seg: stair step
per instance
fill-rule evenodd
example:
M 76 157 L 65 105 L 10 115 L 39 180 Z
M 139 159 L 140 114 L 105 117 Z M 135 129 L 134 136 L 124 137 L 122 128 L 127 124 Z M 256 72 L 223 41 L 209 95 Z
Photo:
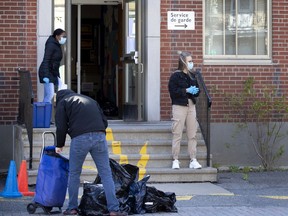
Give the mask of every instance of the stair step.
M 140 122 L 134 123 L 120 121 L 118 122 L 109 123 L 109 127 L 106 132 L 108 145 L 111 158 L 122 163 L 127 163 L 141 167 L 140 172 L 141 176 L 150 174 L 150 178 L 149 182 L 199 182 L 208 181 L 213 182 L 217 181 L 217 170 L 206 166 L 207 161 L 207 149 L 203 137 L 199 128 L 197 134 L 197 159 L 203 168 L 198 170 L 188 169 L 190 160 L 187 149 L 187 137 L 184 130 L 179 158 L 181 170 L 171 170 L 172 162 L 171 143 L 172 141 L 171 122 Z M 33 162 L 32 166 L 33 170 L 28 170 L 29 180 L 29 184 L 35 184 L 36 182 L 41 150 L 43 145 L 43 140 L 42 135 L 44 131 L 49 131 L 56 132 L 55 125 L 50 128 L 33 128 Z M 97 175 L 97 170 L 90 154 L 88 154 L 84 163 L 81 176 L 81 182 L 86 181 L 94 181 Z M 29 152 L 30 148 L 26 129 L 22 129 L 23 157 L 27 160 L 29 157 Z M 69 155 L 70 144 L 71 140 L 69 135 L 67 135 L 63 155 Z M 45 138 L 45 146 L 49 146 L 54 145 L 54 139 L 52 135 L 47 135 Z M 212 164 L 212 154 L 210 157 L 210 164 Z
M 209 167 L 204 168 L 200 169 L 196 169 L 182 168 L 177 170 L 169 168 L 147 168 L 145 174 L 142 176 L 149 175 L 150 175 L 149 183 L 162 182 L 216 182 L 217 180 L 217 169 Z M 95 168 L 94 170 L 90 169 L 83 169 L 82 172 L 80 179 L 80 182 L 83 183 L 84 181 L 93 182 L 97 176 L 97 171 Z M 29 170 L 28 173 L 29 178 L 28 181 L 30 185 L 36 184 L 37 174 L 37 170 Z
M 172 140 L 171 124 L 144 124 L 139 126 L 139 124 L 134 124 L 128 125 L 130 124 L 120 126 L 116 124 L 110 124 L 110 127 L 107 128 L 107 133 L 112 132 L 112 136 L 114 141 L 127 140 L 137 140 L 141 141 L 158 140 Z M 33 140 L 42 140 L 42 135 L 44 131 L 50 131 L 55 132 L 56 130 L 55 126 L 51 126 L 50 128 L 33 128 Z M 196 135 L 198 140 L 203 139 L 201 132 L 199 127 Z M 27 133 L 24 131 L 23 138 L 23 142 L 29 142 Z M 49 141 L 53 141 L 53 137 L 54 136 L 50 135 L 45 136 L 45 140 Z M 66 135 L 66 143 L 70 142 L 70 136 Z M 183 140 L 187 140 L 185 129 L 183 135 Z
M 110 158 L 111 158 L 119 162 L 121 158 L 126 163 L 127 163 L 138 166 L 138 163 L 140 167 L 144 165 L 148 168 L 159 168 L 161 167 L 168 168 L 172 166 L 172 156 L 168 156 L 165 154 L 157 154 L 143 155 L 137 154 L 121 155 L 110 154 Z M 180 167 L 188 167 L 189 165 L 190 159 L 188 155 L 186 154 L 181 154 L 179 155 Z M 204 167 L 206 166 L 206 154 L 207 153 L 203 152 L 202 153 L 198 152 L 197 157 L 198 162 Z M 83 166 L 90 167 L 95 167 L 94 161 L 93 160 L 90 154 L 88 154 L 84 162 Z M 40 158 L 33 158 L 32 168 L 38 168 L 39 166 Z M 211 158 L 212 160 L 212 155 Z
M 171 155 L 171 141 L 161 140 L 154 140 L 150 142 L 146 142 L 146 147 L 145 147 L 147 155 L 148 154 L 152 154 L 158 152 L 162 154 L 166 154 Z M 144 142 L 142 143 L 137 143 L 132 140 L 124 140 L 120 142 L 121 149 L 121 153 L 124 154 L 129 154 L 140 153 L 145 144 Z M 40 156 L 41 151 L 43 146 L 42 142 L 38 141 L 34 141 L 36 142 L 33 142 L 33 153 L 34 157 L 36 156 Z M 197 152 L 206 152 L 206 146 L 204 142 L 204 140 L 199 140 L 197 146 Z M 182 140 L 181 145 L 180 153 L 185 154 L 187 154 L 187 141 L 183 141 Z M 27 142 L 25 145 L 24 143 L 24 157 L 27 158 L 29 157 L 29 149 L 30 147 Z M 65 154 L 69 154 L 70 144 L 71 143 L 67 143 L 63 149 L 63 153 Z M 112 142 L 108 142 L 109 152 L 113 152 Z M 55 145 L 52 143 L 46 142 L 45 145 L 48 146 Z
M 217 182 L 217 169 L 215 168 L 210 167 L 207 167 L 200 169 L 180 168 L 182 169 L 161 168 L 155 168 L 147 169 L 147 174 L 151 175 L 150 176 L 149 182 L 209 182 Z

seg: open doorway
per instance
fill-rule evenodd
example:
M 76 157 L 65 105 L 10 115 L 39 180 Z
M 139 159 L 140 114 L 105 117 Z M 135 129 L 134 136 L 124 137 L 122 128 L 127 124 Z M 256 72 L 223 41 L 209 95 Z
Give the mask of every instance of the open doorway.
M 123 69 L 120 59 L 121 53 L 123 53 L 122 42 L 123 33 L 122 30 L 122 9 L 121 5 L 81 5 L 80 14 L 78 5 L 72 5 L 71 28 L 71 89 L 82 94 L 87 95 L 96 100 L 100 105 L 108 119 L 122 119 L 122 112 L 123 100 L 122 96 L 123 88 Z M 77 62 L 79 52 L 81 53 L 80 72 L 81 76 L 79 77 L 77 72 L 78 62 Z M 78 19 L 79 13 L 81 17 L 81 30 L 78 31 L 79 22 Z M 80 37 L 80 46 L 76 45 Z

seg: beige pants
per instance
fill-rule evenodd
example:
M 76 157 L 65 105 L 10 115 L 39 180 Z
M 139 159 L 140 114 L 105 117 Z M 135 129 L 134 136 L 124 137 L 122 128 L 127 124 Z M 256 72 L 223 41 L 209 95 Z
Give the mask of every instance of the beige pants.
M 173 105 L 172 108 L 172 113 L 173 117 L 172 120 L 172 132 L 173 136 L 172 143 L 172 155 L 174 160 L 178 160 L 178 158 L 180 150 L 180 145 L 184 128 L 184 127 L 186 123 L 186 132 L 188 139 L 188 151 L 191 159 L 196 159 L 196 151 L 197 141 L 196 137 L 197 129 L 198 125 L 196 117 L 196 110 L 195 106 L 191 100 L 189 98 L 189 106 L 185 106 Z

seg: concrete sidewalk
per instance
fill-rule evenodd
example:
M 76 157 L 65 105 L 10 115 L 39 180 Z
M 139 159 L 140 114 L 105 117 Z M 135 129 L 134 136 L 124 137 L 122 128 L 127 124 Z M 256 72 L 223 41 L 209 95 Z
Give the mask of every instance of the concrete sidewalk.
M 204 195 L 234 195 L 233 193 L 221 187 L 211 183 L 206 182 L 208 183 L 171 183 L 151 184 L 147 184 L 147 186 L 153 186 L 159 190 L 163 191 L 164 192 L 173 192 L 178 196 L 183 196 Z
M 178 202 L 191 200 L 193 196 L 200 195 L 232 195 L 234 194 L 222 188 L 211 183 L 167 183 L 151 184 L 147 183 L 147 186 L 152 186 L 161 191 L 166 192 L 175 192 L 177 201 L 175 206 L 179 209 L 177 213 L 166 212 L 148 213 L 144 215 L 151 216 L 157 216 L 182 215 L 189 216 L 190 214 L 191 211 L 184 208 L 176 206 Z M 31 215 L 27 212 L 26 208 L 29 203 L 33 202 L 33 197 L 26 197 L 11 199 L 4 198 L 0 197 L 0 216 L 4 215 L 13 216 L 17 215 L 26 216 Z M 43 215 L 44 213 L 41 208 L 37 208 L 35 215 Z M 83 194 L 83 187 L 80 187 L 79 192 L 79 204 L 81 198 Z M 68 202 L 68 194 L 67 194 L 64 205 L 62 209 L 66 209 Z M 1 184 L 0 191 L 2 191 L 5 185 Z M 55 215 L 64 215 L 61 213 L 52 213 Z M 53 211 L 58 211 L 58 208 L 53 208 Z M 191 212 L 191 215 L 195 216 L 195 214 Z M 137 214 L 133 214 L 136 216 Z
M 178 213 L 165 212 L 147 213 L 143 216 L 232 216 L 288 216 L 288 171 L 276 171 L 274 172 L 255 172 L 249 173 L 248 179 L 244 180 L 242 173 L 235 173 L 231 172 L 223 173 L 219 173 L 218 182 L 214 183 L 205 182 L 201 183 L 147 183 L 147 186 L 154 186 L 155 188 L 164 192 L 175 192 L 177 200 L 175 205 L 178 209 Z M 28 216 L 29 214 L 26 209 L 27 205 L 33 201 L 33 197 L 20 197 L 22 198 L 12 199 L 0 198 L 0 216 Z M 0 191 L 2 191 L 5 185 L 5 179 L 0 180 Z M 43 210 L 38 208 L 34 215 L 44 215 Z M 67 196 L 62 210 L 67 209 L 68 200 Z M 80 188 L 79 198 L 81 198 L 84 188 Z M 63 216 L 62 212 L 56 215 Z M 53 208 L 53 211 L 57 211 L 57 208 Z

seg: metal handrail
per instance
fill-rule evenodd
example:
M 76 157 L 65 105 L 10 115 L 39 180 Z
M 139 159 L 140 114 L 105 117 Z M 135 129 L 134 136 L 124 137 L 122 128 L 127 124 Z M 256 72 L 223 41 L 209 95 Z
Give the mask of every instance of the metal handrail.
M 33 94 L 31 78 L 30 71 L 21 70 L 19 69 L 18 71 L 20 76 L 19 95 L 19 103 L 18 112 L 17 123 L 21 125 L 25 125 L 27 131 L 29 142 L 29 169 L 32 169 L 33 147 L 33 110 L 34 94 Z
M 212 100 L 205 84 L 200 69 L 196 69 L 196 76 L 199 86 L 201 92 L 198 98 L 197 97 L 196 110 L 198 123 L 202 133 L 207 149 L 207 165 L 209 168 L 210 164 L 210 114 L 212 102 Z

